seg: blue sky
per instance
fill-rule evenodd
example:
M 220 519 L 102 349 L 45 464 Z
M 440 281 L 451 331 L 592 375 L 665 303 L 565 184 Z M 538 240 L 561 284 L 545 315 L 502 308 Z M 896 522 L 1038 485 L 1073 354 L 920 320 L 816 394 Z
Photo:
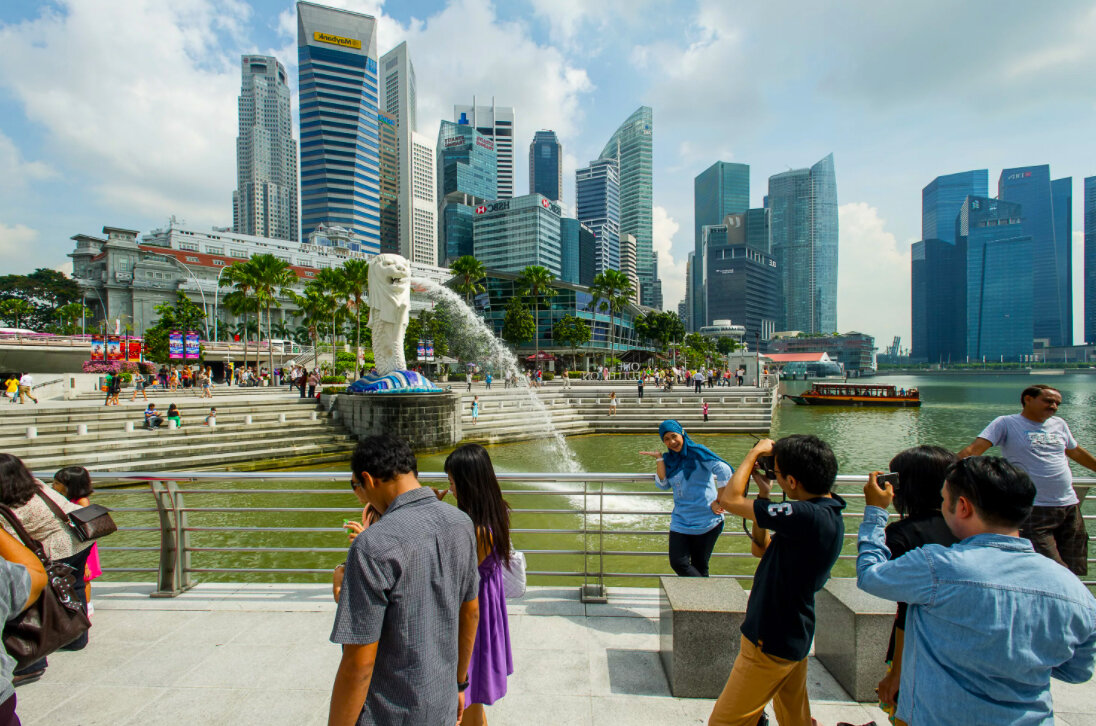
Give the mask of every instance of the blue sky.
M 958 4 L 936 0 L 899 4 L 855 0 L 835 3 L 626 0 L 450 0 L 342 0 L 328 3 L 377 15 L 381 53 L 407 39 L 419 79 L 419 131 L 433 135 L 454 104 L 492 97 L 517 111 L 517 191 L 527 191 L 526 149 L 536 129 L 554 128 L 565 146 L 565 203 L 573 204 L 573 170 L 595 157 L 614 128 L 639 105 L 652 105 L 655 119 L 655 238 L 668 308 L 683 294 L 685 256 L 692 247 L 692 191 L 694 176 L 717 160 L 749 163 L 752 203 L 759 206 L 770 174 L 808 165 L 834 152 L 840 208 L 839 328 L 874 333 L 882 345 L 898 334 L 909 345 L 909 244 L 920 237 L 920 189 L 938 174 L 988 167 L 992 191 L 1001 168 L 1049 162 L 1054 177 L 1074 177 L 1075 328 L 1080 330 L 1083 177 L 1096 174 L 1096 88 L 1089 77 L 1096 61 L 1096 2 Z M 97 233 L 104 224 L 146 230 L 164 224 L 172 214 L 198 227 L 231 224 L 240 53 L 272 53 L 295 73 L 295 14 L 288 0 L 8 0 L 0 5 L 0 252 L 10 272 L 62 265 L 75 233 Z

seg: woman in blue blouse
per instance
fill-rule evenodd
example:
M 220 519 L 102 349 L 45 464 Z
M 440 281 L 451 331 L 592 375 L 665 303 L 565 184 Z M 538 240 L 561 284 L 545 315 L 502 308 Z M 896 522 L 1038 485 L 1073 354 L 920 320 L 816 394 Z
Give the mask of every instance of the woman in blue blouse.
M 671 517 L 669 540 L 669 557 L 671 566 L 680 577 L 708 577 L 708 563 L 716 542 L 724 526 L 721 508 L 717 505 L 717 490 L 727 484 L 733 473 L 732 467 L 706 447 L 692 441 L 677 421 L 667 420 L 660 425 L 658 434 L 668 449 L 665 453 L 644 451 L 638 453 L 656 458 L 656 487 L 673 490 L 674 506 Z

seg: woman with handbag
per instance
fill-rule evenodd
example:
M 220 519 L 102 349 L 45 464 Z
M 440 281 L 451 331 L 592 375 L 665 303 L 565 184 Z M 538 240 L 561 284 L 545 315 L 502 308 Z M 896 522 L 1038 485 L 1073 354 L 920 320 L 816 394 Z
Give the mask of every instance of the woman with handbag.
M 55 473 L 52 485 L 54 490 L 71 503 L 79 507 L 87 507 L 90 503 L 90 497 L 94 490 L 89 472 L 86 468 L 77 466 L 69 466 L 61 469 Z M 92 608 L 90 596 L 90 582 L 102 575 L 101 565 L 97 546 L 97 542 L 93 542 L 89 552 L 84 573 L 85 589 L 85 601 L 89 617 L 92 613 Z
M 447 457 L 444 466 L 459 509 L 469 516 L 476 530 L 480 581 L 478 594 L 480 617 L 468 674 L 467 703 L 462 722 L 463 726 L 481 726 L 487 723 L 484 706 L 493 704 L 505 695 L 507 688 L 507 677 L 514 673 L 503 579 L 503 568 L 511 566 L 510 507 L 503 498 L 487 449 L 478 444 L 467 444 L 457 448 Z M 441 500 L 448 491 L 434 490 Z
M 84 574 L 92 543 L 80 540 L 65 515 L 81 508 L 69 502 L 56 492 L 33 477 L 21 460 L 10 454 L 0 453 L 0 503 L 9 507 L 31 537 L 41 543 L 47 556 L 53 561 L 69 565 L 75 572 L 74 595 L 86 608 Z M 16 685 L 40 679 L 47 665 L 46 658 L 15 671 Z M 80 650 L 87 645 L 87 632 L 64 647 L 68 650 Z M 9 534 L 18 535 L 6 518 L 0 518 L 0 524 Z
M 0 530 L 0 626 L 17 617 L 38 600 L 47 585 L 47 575 L 41 561 L 25 546 L 5 531 Z M 0 726 L 17 726 L 20 722 L 16 715 L 16 697 L 13 682 L 13 672 L 16 666 L 16 660 L 0 647 Z

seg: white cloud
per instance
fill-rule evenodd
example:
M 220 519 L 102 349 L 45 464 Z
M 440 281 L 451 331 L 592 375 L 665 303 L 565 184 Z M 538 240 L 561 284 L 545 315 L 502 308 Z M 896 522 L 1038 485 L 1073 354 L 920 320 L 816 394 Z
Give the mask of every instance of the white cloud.
M 659 278 L 662 280 L 663 306 L 666 310 L 676 311 L 678 303 L 685 297 L 686 262 L 684 257 L 679 261 L 674 258 L 672 250 L 680 225 L 667 211 L 664 207 L 656 205 L 653 209 L 653 247 L 657 256 Z
M 9 191 L 25 186 L 29 182 L 51 179 L 57 177 L 57 172 L 49 165 L 40 161 L 28 161 L 24 159 L 20 151 L 9 137 L 0 132 L 0 190 Z
M 864 202 L 856 202 L 839 206 L 839 257 L 837 314 L 839 331 L 846 332 L 855 330 L 873 335 L 879 348 L 889 344 L 893 336 L 901 334 L 904 348 L 910 346 L 911 274 L 910 244 L 899 244 L 894 235 L 885 229 L 886 223 L 876 208 Z
M 20 267 L 19 263 L 27 253 L 28 247 L 38 239 L 38 231 L 22 224 L 10 226 L 0 222 L 0 254 L 5 261 L 5 267 L 11 268 Z

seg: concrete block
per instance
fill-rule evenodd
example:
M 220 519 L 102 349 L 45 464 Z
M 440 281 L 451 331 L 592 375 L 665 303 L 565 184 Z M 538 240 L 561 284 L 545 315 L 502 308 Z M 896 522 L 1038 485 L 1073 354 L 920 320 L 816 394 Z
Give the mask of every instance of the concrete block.
M 816 657 L 852 697 L 857 702 L 872 702 L 876 700 L 875 687 L 886 672 L 884 659 L 896 610 L 896 604 L 861 591 L 853 579 L 831 579 L 816 596 L 816 612 L 817 624 L 814 644 Z
M 725 685 L 739 650 L 739 630 L 744 619 L 748 597 L 737 580 L 726 578 L 698 578 L 660 577 L 660 614 L 659 618 L 660 656 L 673 696 L 680 698 L 717 698 Z
M 124 423 L 124 432 L 134 432 L 134 424 L 131 420 Z
M 168 427 L 166 427 L 170 430 L 174 430 L 178 428 L 178 423 L 177 421 L 173 419 L 169 419 L 168 422 Z
M 33 426 L 26 427 L 26 438 L 29 439 L 37 438 L 38 433 L 37 432 L 37 428 Z
M 82 436 L 87 435 L 87 424 L 78 424 L 77 427 L 77 432 L 76 430 L 77 435 Z

